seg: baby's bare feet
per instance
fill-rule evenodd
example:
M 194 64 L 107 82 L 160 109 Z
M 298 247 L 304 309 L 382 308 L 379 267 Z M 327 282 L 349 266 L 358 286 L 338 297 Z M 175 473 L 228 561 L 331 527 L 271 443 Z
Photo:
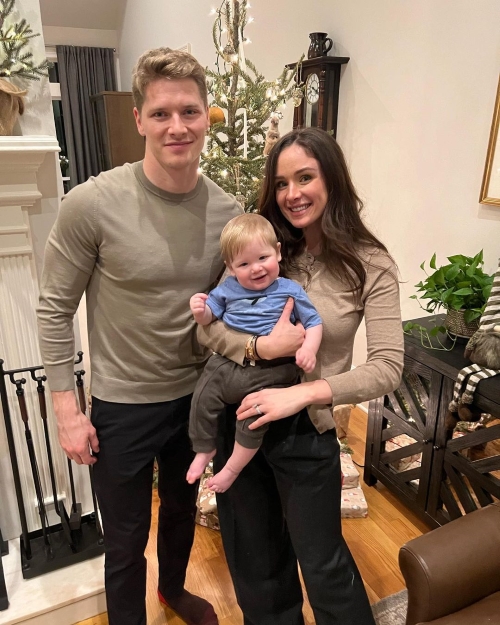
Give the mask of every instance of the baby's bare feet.
M 191 484 L 195 483 L 201 476 L 212 458 L 215 456 L 216 450 L 212 450 L 212 451 L 204 453 L 201 452 L 197 453 L 189 468 L 186 476 L 186 480 Z
M 216 474 L 206 482 L 209 489 L 216 493 L 222 493 L 226 491 L 233 483 L 239 475 L 239 471 L 234 471 L 227 463 L 220 472 Z

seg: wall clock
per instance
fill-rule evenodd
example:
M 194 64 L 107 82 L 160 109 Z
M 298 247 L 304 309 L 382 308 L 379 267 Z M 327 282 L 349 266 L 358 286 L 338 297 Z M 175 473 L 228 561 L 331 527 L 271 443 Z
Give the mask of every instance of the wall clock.
M 294 115 L 293 128 L 312 127 L 318 127 L 330 132 L 335 138 L 337 127 L 338 105 L 341 67 L 349 61 L 349 57 L 332 57 L 324 56 L 302 61 L 298 74 L 298 80 L 305 84 L 304 90 L 305 95 L 299 106 L 295 108 Z M 287 65 L 288 68 L 294 70 L 297 63 Z
M 305 89 L 305 96 L 310 105 L 314 105 L 319 99 L 319 79 L 317 73 L 311 73 L 307 78 Z

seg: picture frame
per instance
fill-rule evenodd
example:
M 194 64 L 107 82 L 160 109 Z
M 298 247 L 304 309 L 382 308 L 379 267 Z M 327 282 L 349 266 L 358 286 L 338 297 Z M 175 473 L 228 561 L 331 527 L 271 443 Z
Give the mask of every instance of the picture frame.
M 500 133 L 499 129 L 500 121 L 500 76 L 499 80 L 489 142 L 480 196 L 480 203 L 500 207 Z

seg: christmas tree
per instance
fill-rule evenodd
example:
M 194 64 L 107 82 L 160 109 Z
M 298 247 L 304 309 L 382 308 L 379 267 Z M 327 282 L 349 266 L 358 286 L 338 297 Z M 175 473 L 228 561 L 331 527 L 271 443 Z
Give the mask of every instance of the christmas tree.
M 207 148 L 202 155 L 202 171 L 226 191 L 235 195 L 247 211 L 255 210 L 258 191 L 260 186 L 265 159 L 264 150 L 266 139 L 265 123 L 272 119 L 275 129 L 281 114 L 278 109 L 298 90 L 294 80 L 294 72 L 285 68 L 279 77 L 273 82 L 267 81 L 250 60 L 245 58 L 244 47 L 250 42 L 245 33 L 246 25 L 253 21 L 246 11 L 250 8 L 249 0 L 224 0 L 219 9 L 212 9 L 216 16 L 213 28 L 213 39 L 216 51 L 216 72 L 207 68 L 207 81 L 212 103 L 210 110 L 211 125 L 208 137 Z
M 32 80 L 39 80 L 41 76 L 46 76 L 50 65 L 46 59 L 37 65 L 34 61 L 33 54 L 28 48 L 29 40 L 40 35 L 33 32 L 30 26 L 23 17 L 18 23 L 7 19 L 14 9 L 14 0 L 0 0 L 0 41 L 2 45 L 0 53 L 0 77 L 7 78 L 17 77 Z

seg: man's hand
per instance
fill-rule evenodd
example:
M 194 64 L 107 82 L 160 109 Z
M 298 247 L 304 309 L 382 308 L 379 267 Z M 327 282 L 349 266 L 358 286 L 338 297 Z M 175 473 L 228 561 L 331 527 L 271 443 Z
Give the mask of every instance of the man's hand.
M 305 330 L 301 324 L 294 325 L 290 322 L 290 318 L 294 305 L 294 300 L 290 296 L 284 308 L 280 318 L 269 335 L 259 337 L 257 341 L 257 350 L 259 357 L 266 360 L 270 360 L 281 357 L 294 356 L 303 343 L 305 336 Z
M 53 405 L 57 420 L 59 441 L 61 446 L 68 457 L 73 460 L 78 464 L 92 465 L 98 460 L 90 454 L 90 450 L 96 453 L 99 451 L 99 445 L 95 429 L 88 418 L 80 411 L 74 391 L 62 391 L 58 392 L 52 392 Z

